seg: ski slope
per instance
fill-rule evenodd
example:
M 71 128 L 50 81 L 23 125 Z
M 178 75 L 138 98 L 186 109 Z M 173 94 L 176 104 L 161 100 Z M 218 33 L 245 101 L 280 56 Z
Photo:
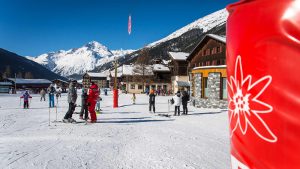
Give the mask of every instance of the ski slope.
M 19 105 L 19 98 L 14 95 L 0 94 L 0 169 L 7 169 L 96 169 L 230 169 L 229 137 L 227 112 L 218 110 L 189 108 L 190 115 L 177 117 L 163 117 L 148 112 L 148 97 L 144 95 L 137 95 L 136 105 L 131 105 L 131 95 L 120 94 L 119 99 L 119 108 L 112 109 L 112 95 L 104 96 L 101 105 L 104 114 L 98 115 L 98 123 L 86 125 L 82 123 L 75 124 L 53 123 L 48 127 L 48 102 L 39 102 L 39 95 L 33 95 L 30 109 L 24 110 Z M 167 99 L 171 97 L 160 96 L 156 97 L 156 113 L 168 113 Z M 67 109 L 67 98 L 65 94 L 59 99 L 58 111 L 58 120 L 62 119 Z M 55 121 L 55 109 L 51 109 L 51 121 Z M 78 114 L 74 114 L 74 118 L 78 121 Z M 80 111 L 80 107 L 76 107 L 76 111 Z M 78 104 L 81 102 L 79 97 Z

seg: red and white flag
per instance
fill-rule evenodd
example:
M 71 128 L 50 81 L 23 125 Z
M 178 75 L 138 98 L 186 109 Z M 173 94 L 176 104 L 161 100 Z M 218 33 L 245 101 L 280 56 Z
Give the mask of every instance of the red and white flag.
M 131 15 L 129 15 L 128 24 L 128 33 L 130 36 L 131 32 L 131 25 L 132 27 L 131 20 Z

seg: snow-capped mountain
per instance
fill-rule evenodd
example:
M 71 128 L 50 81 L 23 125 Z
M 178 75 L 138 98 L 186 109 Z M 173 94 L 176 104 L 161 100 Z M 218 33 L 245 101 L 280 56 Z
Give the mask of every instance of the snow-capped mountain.
M 112 61 L 116 57 L 120 57 L 135 51 L 133 50 L 117 50 L 111 51 L 105 46 L 95 41 L 93 41 L 79 48 L 70 49 L 66 51 L 62 50 L 56 52 L 52 52 L 35 57 L 27 57 L 27 58 L 36 62 L 44 66 L 50 70 L 63 76 L 69 76 L 75 74 L 83 74 L 87 71 L 93 70 L 95 67 L 100 66 L 106 63 Z
M 155 42 L 151 43 L 144 48 L 138 50 L 119 59 L 119 65 L 126 64 L 130 64 L 134 62 L 139 57 L 141 53 L 144 49 L 148 50 L 149 55 L 154 58 L 158 58 L 166 60 L 170 60 L 168 53 L 173 51 L 190 53 L 202 39 L 206 34 L 210 34 L 225 35 L 226 33 L 226 21 L 228 17 L 228 13 L 225 8 L 203 17 L 181 28 L 162 39 Z M 105 64 L 97 67 L 96 66 L 95 71 L 103 71 L 112 68 L 112 61 Z
M 196 29 L 201 29 L 203 32 L 204 33 L 219 25 L 225 24 L 228 16 L 228 13 L 226 9 L 222 9 L 197 20 L 178 30 L 174 32 L 166 37 L 150 44 L 146 46 L 148 47 L 152 47 L 157 45 L 161 43 L 178 37 L 191 30 Z

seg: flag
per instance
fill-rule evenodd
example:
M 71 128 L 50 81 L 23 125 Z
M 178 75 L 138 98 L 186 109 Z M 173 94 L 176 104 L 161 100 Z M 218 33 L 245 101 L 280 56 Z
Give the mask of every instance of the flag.
M 131 32 L 131 25 L 132 27 L 131 22 L 131 15 L 129 15 L 128 22 L 128 33 L 130 36 Z

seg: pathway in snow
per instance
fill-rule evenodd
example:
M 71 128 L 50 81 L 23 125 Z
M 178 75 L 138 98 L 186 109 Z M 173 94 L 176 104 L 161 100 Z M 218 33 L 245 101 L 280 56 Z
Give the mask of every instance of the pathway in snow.
M 84 123 L 75 124 L 53 123 L 48 127 L 48 102 L 39 102 L 39 96 L 34 94 L 29 110 L 23 110 L 19 104 L 19 98 L 13 95 L 0 95 L 0 168 L 45 169 L 89 168 L 94 169 L 216 169 L 228 169 L 230 165 L 229 138 L 227 112 L 223 112 L 219 110 L 197 109 L 190 107 L 190 115 L 177 117 L 163 117 L 148 112 L 148 97 L 144 95 L 137 95 L 137 105 L 131 105 L 131 95 L 120 94 L 119 108 L 115 109 L 112 108 L 112 96 L 102 96 L 103 100 L 101 104 L 104 113 L 98 116 L 98 123 L 85 125 Z M 157 96 L 156 108 L 158 113 L 167 113 L 168 109 L 167 101 L 170 97 Z M 59 101 L 58 110 L 58 119 L 61 120 L 67 110 L 66 95 L 63 95 Z M 51 109 L 51 121 L 55 120 L 55 109 Z M 78 115 L 76 113 L 73 118 L 78 119 Z M 76 111 L 81 109 L 77 106 Z M 77 102 L 80 103 L 80 96 Z

